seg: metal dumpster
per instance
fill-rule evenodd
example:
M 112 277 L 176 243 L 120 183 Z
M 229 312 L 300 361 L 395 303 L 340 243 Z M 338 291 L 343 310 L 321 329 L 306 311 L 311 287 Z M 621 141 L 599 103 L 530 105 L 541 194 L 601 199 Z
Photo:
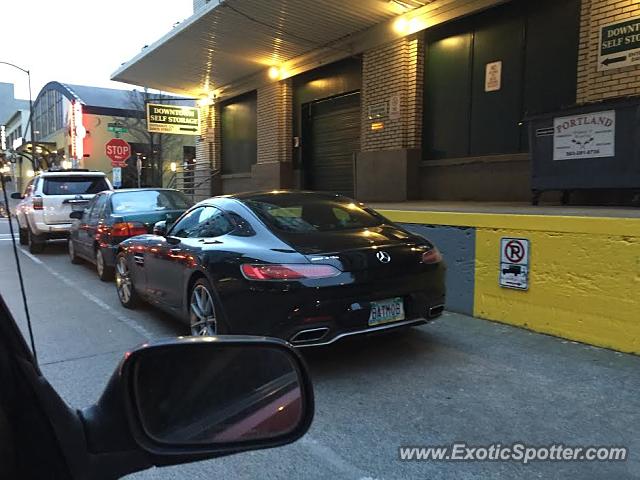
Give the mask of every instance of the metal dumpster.
M 583 189 L 630 189 L 640 193 L 640 99 L 624 99 L 595 103 L 561 110 L 528 118 L 531 153 L 531 173 L 532 203 L 537 206 L 541 192 L 553 190 L 563 191 L 562 203 L 566 204 L 572 191 Z

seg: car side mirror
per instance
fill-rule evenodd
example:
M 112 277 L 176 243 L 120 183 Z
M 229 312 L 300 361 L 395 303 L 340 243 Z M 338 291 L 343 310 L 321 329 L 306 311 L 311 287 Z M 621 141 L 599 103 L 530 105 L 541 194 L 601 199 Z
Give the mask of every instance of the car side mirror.
M 17 199 L 19 200 L 24 199 L 24 196 L 19 192 L 13 192 L 15 193 L 11 193 L 10 197 L 13 199 Z
M 140 452 L 118 465 L 118 474 L 130 473 L 155 465 L 168 465 L 216 457 L 249 450 L 275 447 L 291 443 L 303 436 L 311 425 L 314 412 L 313 390 L 307 368 L 298 352 L 282 340 L 247 336 L 222 336 L 218 337 L 187 337 L 147 344 L 125 355 L 97 404 L 81 413 L 89 441 L 88 450 L 108 454 L 120 452 L 124 449 Z
M 83 210 L 74 210 L 69 214 L 69 218 L 81 220 L 82 219 L 84 214 Z
M 167 222 L 164 220 L 155 223 L 153 229 L 153 234 L 159 236 L 165 236 L 167 231 Z

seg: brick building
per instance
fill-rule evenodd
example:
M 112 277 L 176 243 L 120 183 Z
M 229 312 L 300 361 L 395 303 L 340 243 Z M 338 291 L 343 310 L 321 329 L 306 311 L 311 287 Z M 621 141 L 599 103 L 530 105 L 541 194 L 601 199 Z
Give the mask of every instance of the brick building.
M 433 0 L 291 1 L 233 0 L 225 2 L 196 0 L 192 17 L 116 71 L 112 79 L 200 98 L 204 126 L 196 144 L 197 163 L 213 171 L 212 194 L 267 188 L 303 188 L 334 191 L 371 201 L 434 200 L 528 201 L 531 195 L 530 118 L 549 112 L 561 117 L 566 108 L 602 102 L 602 111 L 611 108 L 607 102 L 640 96 L 640 0 Z M 583 197 L 584 201 L 603 203 L 619 198 L 618 191 Z

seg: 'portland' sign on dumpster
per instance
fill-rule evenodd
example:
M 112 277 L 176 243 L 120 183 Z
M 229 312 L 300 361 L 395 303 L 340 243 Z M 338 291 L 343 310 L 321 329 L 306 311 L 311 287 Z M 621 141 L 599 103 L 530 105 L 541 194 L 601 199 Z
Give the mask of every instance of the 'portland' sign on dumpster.
M 626 20 L 608 24 L 601 26 L 600 31 L 600 39 L 598 65 L 598 70 L 603 71 L 633 65 L 640 65 L 640 16 Z
M 155 104 L 147 103 L 147 130 L 152 133 L 161 133 L 191 135 L 198 135 L 200 131 L 200 126 L 199 109 L 196 107 L 191 107 Z
M 571 116 L 554 118 L 553 160 L 562 160 L 611 157 L 615 156 L 615 110 L 594 112 Z

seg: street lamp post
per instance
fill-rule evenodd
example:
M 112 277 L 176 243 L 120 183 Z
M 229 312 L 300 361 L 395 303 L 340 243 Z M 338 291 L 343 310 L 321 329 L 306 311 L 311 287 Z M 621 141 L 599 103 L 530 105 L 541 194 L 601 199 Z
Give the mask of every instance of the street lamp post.
M 31 78 L 30 71 L 14 64 L 9 62 L 1 61 L 0 60 L 0 64 L 8 65 L 17 69 L 27 74 L 28 79 L 29 101 L 29 108 L 30 112 L 29 119 L 29 127 L 31 131 L 31 142 L 32 146 L 35 145 L 36 140 L 35 135 L 35 131 L 33 125 L 33 103 L 32 99 Z M 34 170 L 38 169 L 33 159 L 32 161 Z

